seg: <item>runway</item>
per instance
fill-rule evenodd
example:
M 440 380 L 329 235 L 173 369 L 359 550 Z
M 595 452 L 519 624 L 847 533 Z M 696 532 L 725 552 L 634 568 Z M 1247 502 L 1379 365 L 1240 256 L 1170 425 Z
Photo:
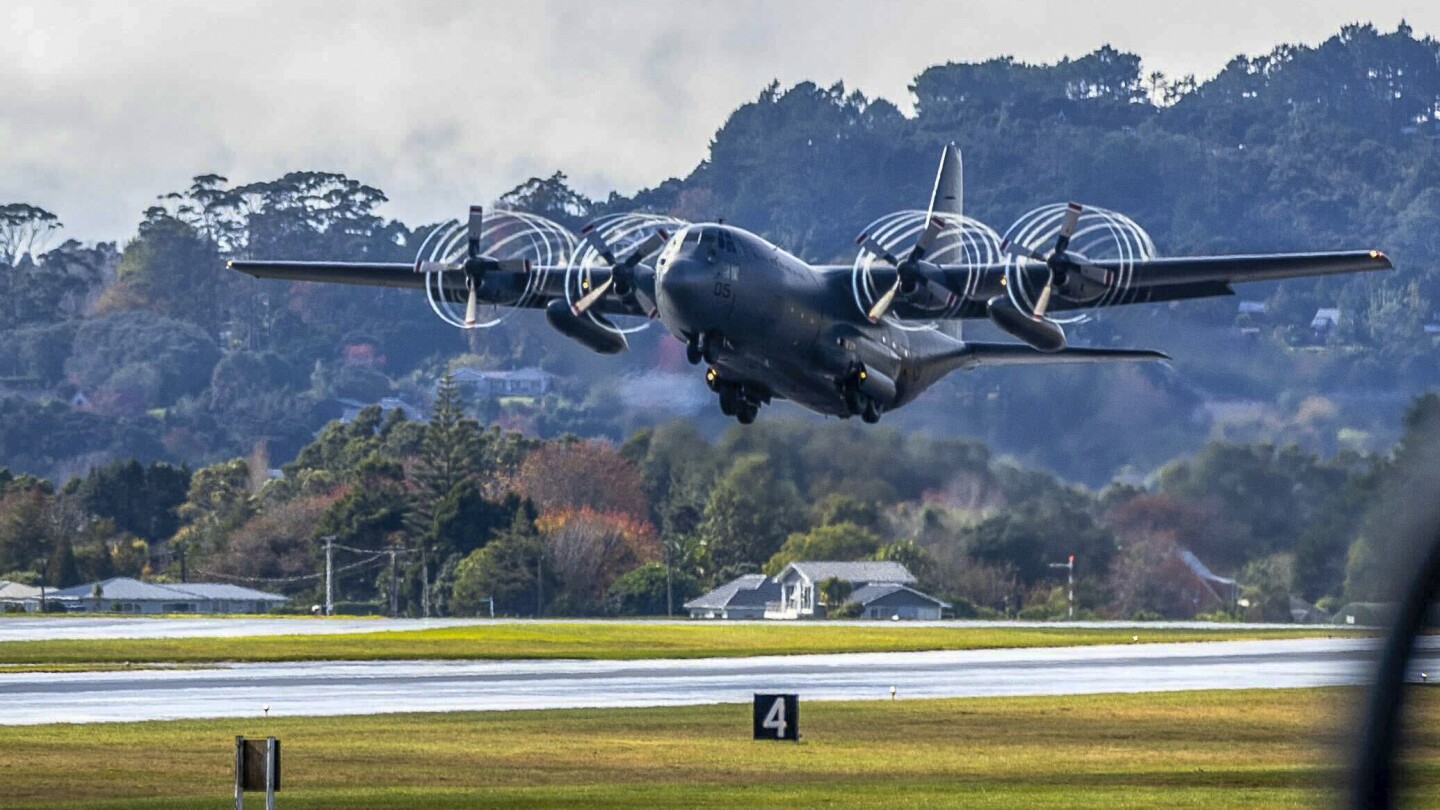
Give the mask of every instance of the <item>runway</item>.
M 644 706 L 748 702 L 753 692 L 794 691 L 807 700 L 888 699 L 893 685 L 901 698 L 1050 695 L 1214 689 L 1283 688 L 1353 685 L 1367 682 L 1379 642 L 1373 639 L 1298 639 L 1294 640 L 1118 645 L 1045 649 L 784 656 L 725 659 L 621 661 L 399 662 L 331 662 L 235 665 L 217 669 L 0 675 L 0 723 L 92 722 L 259 716 L 268 704 L 271 716 L 367 714 L 393 712 Z M 1426 638 L 1417 669 L 1440 669 L 1440 639 Z
M 118 639 L 267 636 L 272 635 L 314 635 L 421 630 L 462 626 L 551 623 L 586 623 L 615 624 L 613 619 L 487 619 L 469 618 L 397 619 L 381 618 L 243 618 L 227 617 L 163 618 L 88 616 L 0 616 L 0 642 L 72 639 Z M 1296 629 L 1295 624 L 1225 623 L 1193 621 L 1163 622 L 1051 622 L 951 620 L 947 621 L 907 621 L 904 628 L 938 626 L 962 628 L 1065 628 L 1204 629 L 1232 631 L 1251 629 Z M 698 625 L 691 619 L 626 619 L 623 623 Z M 856 627 L 856 622 L 806 621 L 805 625 L 840 624 Z

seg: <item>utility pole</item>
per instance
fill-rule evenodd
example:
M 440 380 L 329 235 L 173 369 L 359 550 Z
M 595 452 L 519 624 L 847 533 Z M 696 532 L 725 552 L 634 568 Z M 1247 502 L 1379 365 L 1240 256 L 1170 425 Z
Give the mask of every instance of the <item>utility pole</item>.
M 422 611 L 423 617 L 427 619 L 431 617 L 431 612 L 428 567 L 428 545 L 423 539 L 420 544 L 422 568 Z
M 1074 578 L 1075 554 L 1068 555 L 1068 563 L 1051 563 L 1048 567 L 1055 569 L 1067 569 L 1068 604 L 1068 619 L 1074 620 Z
M 398 587 L 397 564 L 397 552 L 393 547 L 389 552 L 390 560 L 390 607 L 389 614 L 391 618 L 396 618 L 398 613 Z
M 329 535 L 322 538 L 325 544 L 325 616 L 333 615 L 333 547 L 334 535 Z

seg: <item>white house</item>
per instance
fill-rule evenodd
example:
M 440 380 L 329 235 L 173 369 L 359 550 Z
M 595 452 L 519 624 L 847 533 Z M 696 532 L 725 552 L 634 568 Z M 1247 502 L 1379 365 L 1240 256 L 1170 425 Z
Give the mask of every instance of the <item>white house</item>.
M 790 564 L 775 577 L 781 592 L 780 599 L 768 607 L 765 614 L 768 619 L 822 618 L 825 614 L 820 585 L 831 578 L 849 582 L 853 590 L 847 602 L 859 602 L 869 617 L 872 608 L 891 611 L 882 617 L 938 619 L 948 604 L 910 588 L 917 580 L 902 563 L 888 561 L 834 562 L 803 561 Z M 882 588 L 878 586 L 899 586 L 894 588 Z
M 454 371 L 452 376 L 459 385 L 469 387 L 474 394 L 481 396 L 540 396 L 546 394 L 553 388 L 555 376 L 538 368 L 528 368 L 510 371 L 488 371 L 462 367 Z
M 33 612 L 39 609 L 42 592 L 40 588 L 6 580 L 0 580 L 0 607 L 7 609 L 13 609 L 18 608 L 28 612 Z

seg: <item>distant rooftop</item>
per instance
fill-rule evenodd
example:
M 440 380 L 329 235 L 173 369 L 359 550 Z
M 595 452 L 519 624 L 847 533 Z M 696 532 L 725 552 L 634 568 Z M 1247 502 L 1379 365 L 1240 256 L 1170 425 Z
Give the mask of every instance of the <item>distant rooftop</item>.
M 832 562 L 828 561 L 801 561 L 792 563 L 785 570 L 794 570 L 812 582 L 818 583 L 831 578 L 835 578 L 855 583 L 889 583 L 912 584 L 917 580 L 902 563 L 889 561 Z M 775 578 L 780 579 L 785 576 L 784 570 Z

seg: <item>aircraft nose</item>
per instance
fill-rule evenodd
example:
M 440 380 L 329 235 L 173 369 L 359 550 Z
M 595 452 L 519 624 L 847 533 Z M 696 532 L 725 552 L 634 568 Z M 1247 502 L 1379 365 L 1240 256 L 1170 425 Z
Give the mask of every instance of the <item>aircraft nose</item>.
M 705 328 L 706 324 L 702 323 L 707 310 L 713 284 L 711 274 L 706 266 L 691 259 L 677 259 L 672 261 L 658 280 L 658 305 L 662 318 L 688 332 Z

